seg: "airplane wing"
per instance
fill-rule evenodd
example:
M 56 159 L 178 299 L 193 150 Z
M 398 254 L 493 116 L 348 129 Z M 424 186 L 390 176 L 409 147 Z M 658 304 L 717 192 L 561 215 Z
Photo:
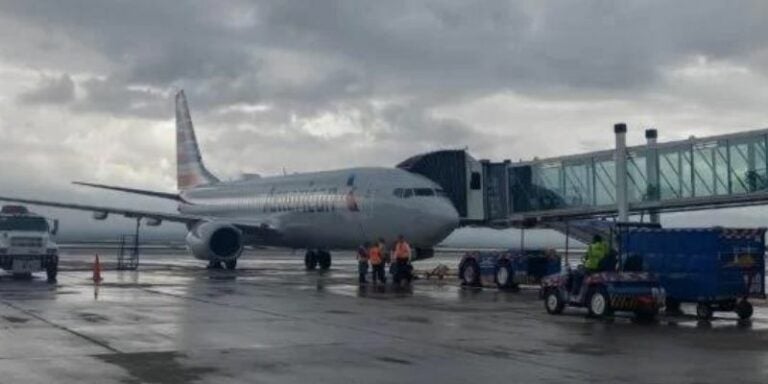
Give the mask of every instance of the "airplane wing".
M 139 210 L 110 207 L 82 204 L 78 204 L 8 197 L 0 196 L 0 201 L 4 201 L 17 203 L 85 211 L 90 211 L 96 213 L 120 215 L 129 218 L 142 219 L 142 218 L 193 225 L 205 221 L 212 221 L 216 219 L 203 216 Z M 276 228 L 277 226 L 273 219 L 270 223 L 257 220 L 241 220 L 235 219 L 228 222 L 244 231 L 247 234 L 257 239 L 271 239 L 280 236 L 280 232 Z
M 130 193 L 148 196 L 161 198 L 173 200 L 177 201 L 181 201 L 179 194 L 146 190 L 100 184 L 76 181 L 71 183 L 77 185 L 110 190 L 121 192 Z
M 99 213 L 114 214 L 121 215 L 128 218 L 146 218 L 163 220 L 164 221 L 191 224 L 206 220 L 206 217 L 152 211 L 148 211 L 118 208 L 83 204 L 78 204 L 57 202 L 9 197 L 0 196 L 0 201 L 4 201 L 25 204 L 44 206 L 50 207 L 76 210 L 89 211 Z

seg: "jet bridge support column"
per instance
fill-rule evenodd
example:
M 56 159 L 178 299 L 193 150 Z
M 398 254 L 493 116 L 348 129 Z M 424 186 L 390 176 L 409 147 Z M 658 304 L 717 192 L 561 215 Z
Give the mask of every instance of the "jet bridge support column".
M 659 180 L 658 155 L 656 150 L 658 133 L 656 129 L 651 128 L 645 131 L 645 136 L 647 141 L 646 164 L 647 186 L 646 196 L 647 200 L 655 201 L 659 201 Z M 654 224 L 659 224 L 660 222 L 659 210 L 653 209 L 649 211 L 650 222 Z
M 619 222 L 628 222 L 628 202 L 627 179 L 627 162 L 626 137 L 627 127 L 625 123 L 616 123 L 614 127 L 616 145 L 615 154 L 616 184 L 616 199 Z

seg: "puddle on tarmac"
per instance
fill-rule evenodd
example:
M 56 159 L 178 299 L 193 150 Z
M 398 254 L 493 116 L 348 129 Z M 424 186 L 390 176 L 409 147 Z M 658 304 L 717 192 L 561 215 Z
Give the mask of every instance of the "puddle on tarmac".
M 186 358 L 186 354 L 175 352 L 145 352 L 141 353 L 112 354 L 104 355 L 97 355 L 96 358 L 110 364 L 118 366 L 124 369 L 140 383 L 173 384 L 195 382 L 199 380 L 206 374 L 216 372 L 216 368 L 206 367 L 188 367 L 181 364 L 180 359 Z
M 20 324 L 26 323 L 31 319 L 17 317 L 13 316 L 2 316 L 2 318 L 11 323 L 15 323 L 17 324 L 22 323 Z

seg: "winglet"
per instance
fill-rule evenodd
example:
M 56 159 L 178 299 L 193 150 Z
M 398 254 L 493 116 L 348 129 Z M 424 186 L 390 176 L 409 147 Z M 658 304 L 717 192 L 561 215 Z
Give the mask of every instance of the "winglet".
M 220 181 L 207 170 L 202 160 L 184 91 L 182 90 L 177 93 L 175 98 L 176 108 L 176 133 L 177 155 L 177 184 L 179 190 L 189 189 L 197 186 L 217 183 Z

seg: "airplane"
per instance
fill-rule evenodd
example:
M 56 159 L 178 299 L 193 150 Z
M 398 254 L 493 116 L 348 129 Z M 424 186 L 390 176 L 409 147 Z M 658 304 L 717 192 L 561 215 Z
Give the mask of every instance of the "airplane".
M 177 168 L 177 193 L 171 193 L 91 183 L 74 182 L 79 185 L 178 201 L 177 213 L 170 213 L 0 196 L 3 201 L 93 212 L 93 219 L 104 220 L 111 214 L 142 220 L 149 226 L 159 226 L 163 221 L 185 224 L 188 230 L 185 240 L 190 253 L 197 259 L 207 261 L 210 268 L 236 269 L 238 259 L 247 245 L 272 246 L 306 250 L 304 264 L 307 269 L 328 269 L 331 265 L 331 250 L 355 249 L 365 242 L 382 238 L 391 242 L 402 234 L 415 250 L 414 260 L 433 256 L 433 248 L 459 226 L 459 214 L 440 186 L 427 178 L 398 168 L 368 167 L 267 177 L 251 176 L 237 181 L 221 181 L 206 168 L 199 149 L 185 94 L 182 89 L 175 95 Z

